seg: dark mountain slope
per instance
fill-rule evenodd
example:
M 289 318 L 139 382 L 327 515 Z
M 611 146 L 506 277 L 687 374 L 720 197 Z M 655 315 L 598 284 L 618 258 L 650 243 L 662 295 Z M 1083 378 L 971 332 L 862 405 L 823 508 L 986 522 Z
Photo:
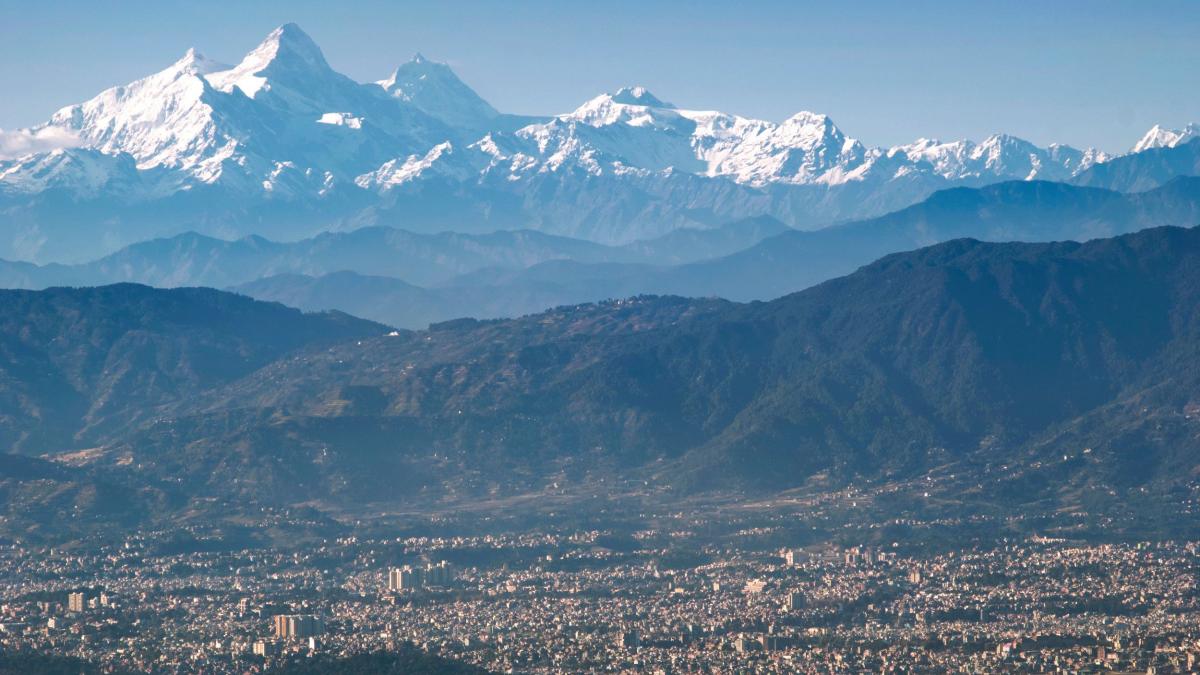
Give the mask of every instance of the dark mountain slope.
M 957 241 L 908 254 L 890 256 L 852 275 L 774 303 L 742 308 L 745 323 L 772 337 L 775 346 L 764 368 L 780 376 L 702 451 L 707 459 L 771 481 L 790 467 L 799 475 L 840 464 L 853 473 L 887 470 L 901 473 L 979 449 L 1001 461 L 1015 458 L 1022 447 L 1074 420 L 1151 386 L 1176 392 L 1163 403 L 1181 411 L 1190 395 L 1188 354 L 1200 340 L 1200 231 L 1162 229 L 1088 244 L 996 245 Z M 1129 425 L 1130 417 L 1112 419 L 1116 428 Z
M 153 407 L 238 378 L 290 351 L 308 346 L 387 332 L 385 327 L 341 314 L 305 315 L 294 309 L 207 289 L 157 290 L 129 283 L 104 287 L 79 289 L 55 288 L 44 291 L 0 291 L 0 441 L 6 449 L 31 452 L 89 447 L 129 422 L 150 415 Z
M 585 475 L 614 476 L 654 457 L 682 430 L 678 411 L 667 408 L 638 411 L 630 417 L 609 407 L 622 401 L 589 400 L 606 395 L 607 384 L 595 380 L 597 368 L 676 327 L 729 306 L 724 302 L 661 298 L 564 308 L 514 321 L 455 321 L 430 330 L 346 343 L 333 349 L 299 353 L 270 365 L 243 380 L 162 411 L 172 419 L 153 424 L 115 449 L 117 454 L 130 454 L 153 475 L 187 475 L 186 482 L 221 494 L 231 490 L 260 499 L 332 499 L 343 502 L 403 500 L 440 495 L 475 496 L 542 486 L 547 475 L 564 470 L 577 479 Z M 620 393 L 652 404 L 653 393 L 643 388 Z M 613 435 L 626 437 L 619 447 Z
M 1140 433 L 1137 445 L 1112 445 L 1113 462 L 1092 468 L 1088 481 L 1114 481 L 1125 456 L 1169 457 L 1139 481 L 1177 481 L 1180 462 L 1195 464 L 1198 428 L 1182 412 L 1196 403 L 1194 357 L 1200 344 L 1200 230 L 1162 228 L 1091 243 L 993 244 L 962 240 L 885 258 L 847 277 L 768 303 L 742 305 L 663 298 L 565 308 L 512 321 L 458 322 L 431 330 L 355 342 L 278 361 L 228 386 L 169 407 L 174 423 L 149 427 L 127 447 L 150 472 L 187 476 L 213 490 L 228 489 L 219 476 L 274 476 L 269 467 L 291 472 L 293 496 L 360 500 L 501 492 L 598 477 L 645 476 L 676 488 L 747 486 L 772 489 L 798 485 L 819 472 L 843 479 L 915 476 L 946 461 L 1013 462 L 1078 449 L 1074 429 L 1103 410 L 1111 439 L 1142 425 L 1142 411 L 1122 401 L 1153 401 L 1155 414 L 1182 420 L 1171 444 Z
M 736 300 L 771 299 L 847 273 L 881 256 L 964 237 L 988 241 L 1079 241 L 1112 236 L 1160 225 L 1192 226 L 1200 222 L 1200 178 L 1180 178 L 1148 192 L 1130 194 L 1038 181 L 1002 183 L 978 189 L 958 188 L 938 192 L 923 202 L 885 216 L 809 232 L 791 231 L 767 239 L 746 250 L 726 257 L 676 268 L 646 290 L 689 295 L 714 295 Z

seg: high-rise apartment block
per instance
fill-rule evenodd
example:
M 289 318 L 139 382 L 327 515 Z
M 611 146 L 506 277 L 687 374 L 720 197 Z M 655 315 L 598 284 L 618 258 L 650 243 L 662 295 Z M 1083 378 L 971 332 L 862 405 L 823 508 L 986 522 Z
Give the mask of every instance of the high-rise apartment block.
M 440 587 L 449 586 L 455 578 L 453 567 L 444 560 L 435 565 L 430 564 L 422 568 L 407 566 L 390 569 L 388 579 L 388 589 L 392 591 L 401 591 L 414 590 L 426 587 Z
M 301 639 L 319 635 L 324 632 L 324 623 L 321 618 L 310 614 L 298 614 L 294 615 L 275 615 L 274 620 L 275 637 L 280 638 L 292 638 Z

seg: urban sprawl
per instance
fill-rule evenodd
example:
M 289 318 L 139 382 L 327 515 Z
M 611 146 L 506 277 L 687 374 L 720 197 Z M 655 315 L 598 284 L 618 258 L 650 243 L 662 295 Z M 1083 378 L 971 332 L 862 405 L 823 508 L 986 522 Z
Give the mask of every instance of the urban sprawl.
M 11 542 L 0 551 L 4 571 L 0 617 L 0 650 L 80 657 L 106 668 L 169 673 L 247 673 L 318 654 L 346 655 L 412 646 L 495 672 L 812 673 L 914 672 L 1169 673 L 1200 669 L 1199 545 L 1172 541 L 1108 544 L 1029 536 L 931 551 L 899 541 L 849 546 L 825 542 L 764 550 L 738 541 L 760 541 L 771 526 L 751 527 L 711 543 L 684 546 L 705 523 L 678 514 L 673 526 L 623 532 L 584 530 L 445 537 L 345 536 L 291 546 L 206 547 L 202 536 L 176 551 L 160 544 L 169 533 L 145 533 L 94 546 L 28 548 Z

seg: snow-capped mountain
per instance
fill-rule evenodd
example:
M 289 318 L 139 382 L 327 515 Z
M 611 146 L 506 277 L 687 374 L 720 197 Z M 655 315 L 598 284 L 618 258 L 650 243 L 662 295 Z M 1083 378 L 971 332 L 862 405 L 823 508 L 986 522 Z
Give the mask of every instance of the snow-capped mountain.
M 233 68 L 207 59 L 192 50 L 165 70 L 125 86 L 111 88 L 85 103 L 67 107 L 54 114 L 46 126 L 74 132 L 85 144 L 108 154 L 131 154 L 140 169 L 165 168 L 177 171 L 180 190 L 196 183 L 221 184 L 254 193 L 276 193 L 283 190 L 300 197 L 320 196 L 338 180 L 347 180 L 394 157 L 397 153 L 424 151 L 450 133 L 448 128 L 405 101 L 391 99 L 377 87 L 360 84 L 332 70 L 311 38 L 290 23 L 275 30 Z
M 660 235 L 679 227 L 710 227 L 748 216 L 769 215 L 801 229 L 874 215 L 913 204 L 940 188 L 1014 180 L 1073 180 L 1110 159 L 1104 153 L 1055 145 L 1046 148 L 1003 134 L 979 142 L 922 140 L 890 148 L 872 147 L 844 133 L 828 116 L 804 111 L 780 122 L 678 107 L 637 86 L 592 98 L 571 112 L 539 119 L 499 113 L 444 65 L 418 56 L 378 82 L 358 83 L 332 69 L 317 45 L 293 23 L 279 27 L 231 67 L 191 51 L 162 71 L 54 113 L 46 124 L 24 132 L 29 138 L 70 140 L 70 147 L 0 161 L 0 211 L 12 226 L 0 241 L 0 256 L 44 261 L 92 256 L 144 238 L 193 230 L 220 236 L 263 235 L 293 240 L 319 231 L 382 223 L 423 231 L 530 227 L 606 243 L 621 243 Z M 1154 128 L 1137 146 L 1139 152 L 1180 144 L 1197 134 L 1195 124 L 1179 132 Z
M 1131 152 L 1136 153 L 1155 148 L 1172 148 L 1200 137 L 1200 123 L 1189 123 L 1182 129 L 1166 129 L 1156 124 L 1133 146 Z
M 1149 147 L 1139 152 L 1126 154 L 1092 167 L 1075 178 L 1072 182 L 1079 185 L 1104 188 L 1121 192 L 1144 192 L 1166 184 L 1176 178 L 1183 176 L 1193 177 L 1200 176 L 1200 137 L 1189 139 L 1181 139 L 1172 144 L 1159 147 Z
M 891 148 L 888 152 L 892 156 L 901 154 L 913 161 L 928 163 L 936 175 L 951 181 L 983 180 L 1002 177 L 1008 179 L 1061 181 L 1069 179 L 1095 164 L 1109 160 L 1109 155 L 1095 149 L 1079 150 L 1069 146 L 1056 144 L 1041 148 L 1025 140 L 1003 134 L 989 136 L 984 142 L 959 141 L 944 143 L 935 140 L 921 139 L 911 144 Z
M 843 133 L 828 116 L 803 111 L 778 124 L 714 111 L 683 110 L 658 98 L 642 87 L 631 87 L 594 98 L 573 111 L 540 125 L 531 125 L 503 139 L 493 135 L 476 145 L 518 175 L 532 171 L 554 171 L 571 162 L 593 174 L 611 172 L 680 170 L 709 177 L 726 177 L 737 183 L 759 188 L 771 185 L 839 185 L 851 182 L 886 181 L 913 173 L 954 182 L 1020 179 L 1064 180 L 1107 158 L 1104 153 L 1058 145 L 1042 148 L 1012 136 L 996 135 L 979 144 L 968 141 L 944 142 L 922 139 L 912 144 L 890 148 L 870 148 Z
M 150 186 L 155 184 L 156 172 L 139 171 L 132 157 L 127 154 L 108 154 L 92 148 L 61 149 L 27 155 L 9 163 L 0 165 L 0 190 L 11 195 L 34 195 L 53 190 L 66 191 L 80 197 L 94 197 L 104 194 L 115 196 L 144 196 Z
M 501 114 L 458 78 L 446 64 L 430 61 L 418 52 L 412 60 L 399 66 L 390 77 L 376 83 L 390 96 L 408 103 L 452 127 L 464 129 L 486 129 Z

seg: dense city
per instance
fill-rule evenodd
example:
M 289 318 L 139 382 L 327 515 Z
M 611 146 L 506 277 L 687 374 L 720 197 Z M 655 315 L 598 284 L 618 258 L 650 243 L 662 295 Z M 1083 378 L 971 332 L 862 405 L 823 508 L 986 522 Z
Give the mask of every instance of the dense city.
M 109 672 L 254 673 L 320 656 L 342 656 L 412 648 L 494 672 L 840 672 L 1192 672 L 1200 655 L 1200 618 L 1197 595 L 1200 544 L 1183 542 L 1099 543 L 1031 535 L 947 546 L 895 540 L 851 545 L 828 540 L 776 547 L 780 535 L 791 537 L 786 515 L 726 516 L 720 536 L 713 536 L 714 515 L 676 513 L 647 518 L 641 530 L 623 524 L 612 530 L 548 527 L 542 532 L 383 537 L 379 530 L 288 544 L 242 546 L 203 533 L 151 532 L 61 547 L 3 546 L 0 650 L 78 658 Z

